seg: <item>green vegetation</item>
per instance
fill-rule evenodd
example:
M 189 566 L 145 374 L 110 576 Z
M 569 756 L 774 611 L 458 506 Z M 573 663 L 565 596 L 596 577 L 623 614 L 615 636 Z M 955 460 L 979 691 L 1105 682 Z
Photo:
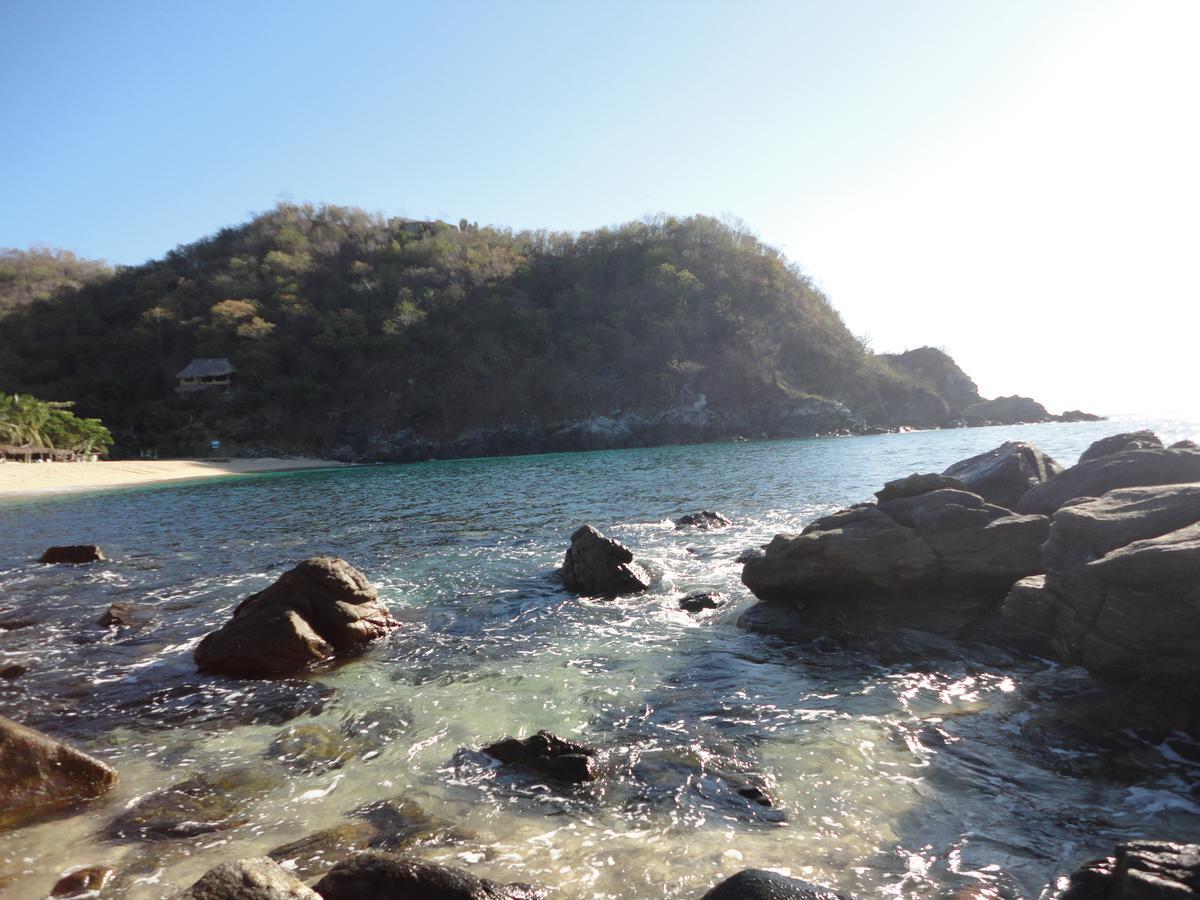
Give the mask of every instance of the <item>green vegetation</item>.
M 813 394 L 840 400 L 880 421 L 887 396 L 930 392 L 910 375 L 869 352 L 800 270 L 741 228 L 706 217 L 660 217 L 576 235 L 389 219 L 353 208 L 283 204 L 273 210 L 149 262 L 21 306 L 0 321 L 0 387 L 69 398 L 112 425 L 123 453 L 153 444 L 167 452 L 194 452 L 211 435 L 248 445 L 316 451 L 331 445 L 341 431 L 363 427 L 401 429 L 441 439 L 471 428 L 557 423 L 615 411 L 664 409 L 691 392 L 704 392 L 712 406 L 759 403 L 764 396 L 797 397 Z M 238 368 L 237 389 L 176 395 L 174 374 L 195 357 L 228 357 Z
M 37 300 L 46 299 L 61 293 L 74 291 L 86 284 L 107 278 L 113 273 L 104 263 L 80 258 L 70 251 L 36 248 L 25 251 L 10 249 L 0 249 L 0 317 L 16 309 L 24 307 Z
M 42 401 L 30 395 L 8 395 L 0 392 L 0 442 L 20 447 L 25 446 L 63 450 L 80 454 L 103 453 L 112 445 L 113 439 L 107 428 L 97 419 L 79 418 L 68 410 L 72 403 Z

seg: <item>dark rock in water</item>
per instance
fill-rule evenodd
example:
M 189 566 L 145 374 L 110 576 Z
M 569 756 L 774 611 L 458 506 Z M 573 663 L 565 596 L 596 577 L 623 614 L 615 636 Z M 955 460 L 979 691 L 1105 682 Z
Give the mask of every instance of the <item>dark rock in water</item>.
M 97 797 L 111 790 L 119 780 L 117 772 L 103 762 L 36 731 L 0 716 L 0 807 L 0 831 L 15 826 L 41 815 L 57 811 L 82 801 Z
M 875 493 L 878 502 L 882 503 L 891 500 L 911 497 L 945 488 L 964 490 L 969 490 L 964 484 L 955 478 L 934 474 L 919 474 L 915 473 L 904 478 L 887 482 L 883 488 Z
M 590 525 L 584 525 L 573 533 L 560 573 L 562 579 L 568 590 L 585 595 L 608 596 L 640 592 L 649 586 L 651 579 L 647 572 L 633 560 L 633 553 L 620 542 L 605 537 Z
M 1164 446 L 1156 434 L 1147 430 L 1112 435 L 1093 442 L 1080 456 L 1078 462 L 1085 462 L 1115 453 L 1129 450 L 1146 449 L 1160 449 Z
M 51 546 L 43 553 L 39 561 L 44 564 L 80 564 L 106 560 L 100 547 L 92 545 Z
M 238 771 L 214 775 L 198 775 L 144 798 L 110 822 L 103 833 L 111 839 L 155 841 L 183 839 L 226 830 L 242 824 L 246 821 L 243 810 L 246 805 L 279 782 L 270 772 L 259 769 Z
M 108 866 L 96 865 L 76 869 L 63 875 L 55 884 L 50 893 L 51 897 L 74 897 L 80 895 L 97 896 L 112 880 L 116 870 Z
M 844 895 L 816 885 L 766 870 L 756 869 L 746 869 L 718 884 L 703 895 L 702 900 L 845 900 Z
M 685 611 L 695 613 L 708 609 L 716 609 L 724 603 L 724 596 L 717 592 L 696 592 L 687 595 L 679 600 L 679 607 Z
M 1066 470 L 1050 481 L 1029 490 L 1021 499 L 1016 508 L 1018 512 L 1051 515 L 1069 501 L 1084 497 L 1099 497 L 1110 491 L 1122 488 L 1176 484 L 1200 481 L 1200 452 L 1184 449 L 1143 449 L 1117 452 L 1082 462 Z
M 1081 410 L 1067 410 L 1057 417 L 1058 421 L 1066 423 L 1102 421 L 1106 418 L 1104 416 L 1088 413 Z
M 355 744 L 338 730 L 327 725 L 305 723 L 290 726 L 274 739 L 265 752 L 265 756 L 279 760 L 285 767 L 298 772 L 312 774 L 331 769 L 341 768 L 356 752 Z
M 1122 489 L 1063 507 L 1056 513 L 1042 554 L 1046 578 L 1018 581 L 1000 610 L 1003 617 L 1045 639 L 1056 655 L 1104 677 L 1121 680 L 1139 679 L 1169 686 L 1173 692 L 1196 691 L 1200 683 L 1200 657 L 1195 648 L 1200 629 L 1200 483 Z M 1128 454 L 1121 453 L 1082 465 L 1102 464 Z M 1171 451 L 1131 451 L 1135 454 Z
M 1051 895 L 1052 900 L 1183 900 L 1200 897 L 1200 845 L 1163 842 L 1132 842 L 1117 846 L 1114 856 L 1088 863 L 1070 876 L 1065 888 Z
M 24 675 L 29 671 L 28 667 L 22 664 L 15 663 L 0 668 L 0 678 L 7 680 L 14 680 Z
M 218 681 L 203 683 L 189 682 L 158 687 L 131 683 L 128 693 L 120 695 L 120 701 L 112 711 L 121 725 L 135 724 L 139 727 L 150 729 L 175 727 L 180 725 L 197 726 L 202 723 L 253 725 L 282 725 L 302 716 L 321 714 L 335 694 L 334 688 L 306 679 L 280 679 L 245 683 Z
M 812 522 L 800 535 L 777 535 L 760 558 L 746 561 L 741 580 L 760 600 L 796 607 L 807 622 L 854 629 L 905 626 L 946 634 L 956 633 L 970 621 L 1000 602 L 1016 579 L 1041 571 L 1041 548 L 1050 524 L 1042 516 L 1018 516 L 965 491 L 942 489 L 917 496 L 853 507 Z
M 271 850 L 268 856 L 304 877 L 328 870 L 331 866 L 367 849 L 394 851 L 406 848 L 448 826 L 433 819 L 414 802 L 401 798 L 367 805 L 351 813 L 352 820 L 314 833 Z
M 968 426 L 1003 425 L 1049 422 L 1055 419 L 1043 405 L 1030 398 L 1014 395 L 1007 397 L 999 397 L 970 405 L 963 410 L 962 419 Z
M 560 738 L 547 731 L 540 732 L 524 740 L 508 738 L 482 748 L 483 753 L 505 764 L 521 766 L 559 780 L 571 782 L 588 782 L 596 779 L 596 750 L 585 745 Z
M 722 514 L 718 512 L 707 510 L 703 510 L 695 513 L 685 514 L 675 521 L 676 528 L 680 529 L 689 527 L 704 530 L 709 530 L 726 527 L 732 524 L 732 521 Z
M 177 900 L 320 900 L 320 895 L 305 885 L 270 858 L 261 857 L 240 860 L 236 862 L 221 864 L 209 870 L 190 888 L 177 895 Z
M 114 602 L 98 619 L 96 624 L 106 627 L 130 627 L 139 628 L 151 624 L 154 611 L 153 609 L 128 602 Z
M 1049 480 L 1063 471 L 1055 461 L 1035 446 L 1025 442 L 1007 441 L 995 449 L 961 461 L 949 467 L 943 474 L 960 481 L 964 489 L 980 495 L 988 502 L 1014 510 L 1021 497 L 1030 489 Z
M 765 553 L 765 549 L 762 547 L 745 548 L 735 559 L 735 563 L 744 564 L 750 560 L 761 558 Z
M 382 900 L 495 900 L 540 900 L 545 897 L 545 892 L 528 885 L 518 884 L 503 885 L 478 878 L 462 870 L 412 860 L 386 853 L 368 852 L 339 863 L 313 887 L 324 900 L 361 900 L 366 897 Z
M 303 561 L 264 590 L 240 602 L 229 622 L 204 638 L 195 650 L 194 658 L 200 671 L 242 677 L 260 677 L 300 671 L 314 663 L 352 652 L 399 626 L 364 575 L 344 560 L 331 557 L 317 557 Z

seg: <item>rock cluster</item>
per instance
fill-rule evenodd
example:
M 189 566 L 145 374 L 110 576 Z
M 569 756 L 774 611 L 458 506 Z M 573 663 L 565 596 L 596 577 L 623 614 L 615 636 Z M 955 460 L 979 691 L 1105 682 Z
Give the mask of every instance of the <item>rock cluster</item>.
M 568 590 L 588 596 L 612 596 L 640 592 L 650 586 L 651 579 L 648 573 L 634 561 L 633 554 L 626 546 L 615 540 L 607 538 L 590 525 L 584 525 L 574 532 L 559 573 Z
M 698 512 L 686 514 L 677 519 L 675 523 L 677 529 L 688 528 L 693 528 L 701 530 L 709 530 L 727 527 L 732 524 L 731 520 L 719 512 L 708 510 L 702 510 Z
M 319 662 L 352 652 L 399 626 L 364 575 L 344 560 L 331 557 L 316 557 L 301 562 L 272 585 L 240 602 L 229 622 L 202 640 L 193 654 L 200 671 L 249 678 L 297 672 Z

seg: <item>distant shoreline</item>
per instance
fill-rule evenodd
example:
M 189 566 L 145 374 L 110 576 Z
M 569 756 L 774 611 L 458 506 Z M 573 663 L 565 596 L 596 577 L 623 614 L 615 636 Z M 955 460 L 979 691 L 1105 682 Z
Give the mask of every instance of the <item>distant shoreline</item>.
M 140 460 L 85 462 L 20 463 L 10 462 L 0 464 L 0 498 L 71 492 L 205 478 L 307 469 L 342 467 L 349 464 L 330 460 L 310 459 L 262 458 L 216 461 L 186 459 L 172 460 Z

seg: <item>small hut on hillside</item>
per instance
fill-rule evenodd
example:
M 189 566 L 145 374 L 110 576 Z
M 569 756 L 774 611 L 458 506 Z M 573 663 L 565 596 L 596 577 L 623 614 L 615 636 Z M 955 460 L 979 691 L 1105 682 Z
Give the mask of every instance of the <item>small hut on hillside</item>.
M 236 367 L 226 358 L 196 358 L 177 374 L 176 393 L 187 393 L 205 390 L 209 388 L 223 386 L 227 387 L 232 385 Z

